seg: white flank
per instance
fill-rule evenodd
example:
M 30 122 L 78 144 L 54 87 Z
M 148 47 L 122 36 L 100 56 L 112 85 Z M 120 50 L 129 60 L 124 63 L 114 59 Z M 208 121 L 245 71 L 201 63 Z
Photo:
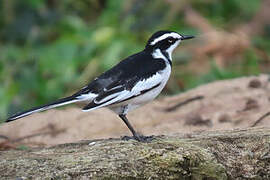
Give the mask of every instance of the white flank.
M 137 104 L 145 103 L 154 99 L 162 90 L 165 86 L 170 76 L 171 70 L 171 68 L 168 64 L 165 69 L 156 73 L 156 74 L 149 78 L 142 81 L 139 81 L 132 89 L 133 94 L 136 95 L 140 94 L 141 92 L 157 85 L 160 84 L 159 86 L 142 95 L 143 96 L 139 96 L 134 99 L 134 103 Z
M 121 106 L 129 105 L 128 111 L 140 106 L 152 100 L 157 96 L 158 96 L 166 84 L 170 76 L 171 70 L 170 65 L 166 65 L 168 66 L 163 70 L 158 72 L 151 77 L 144 80 L 138 82 L 130 91 L 128 90 L 123 90 L 123 91 L 112 94 L 106 97 L 100 101 L 97 102 L 100 103 L 110 99 L 113 98 L 113 99 L 103 104 L 90 109 L 84 110 L 82 111 L 90 111 L 103 107 L 108 106 L 114 111 L 118 113 L 120 112 L 118 107 L 123 107 Z M 159 84 L 161 84 L 155 88 L 144 94 L 140 95 L 142 91 L 150 89 Z M 129 98 L 131 97 L 135 97 L 130 99 Z M 127 99 L 128 99 L 130 100 L 124 101 Z
M 123 91 L 108 95 L 108 96 L 98 101 L 95 98 L 94 101 L 96 104 L 102 104 L 99 106 L 99 105 L 93 108 L 83 111 L 89 111 L 112 104 L 123 101 L 131 97 L 136 96 L 141 94 L 141 92 L 151 88 L 159 84 L 161 84 L 153 90 L 152 90 L 147 93 L 145 93 L 150 95 L 142 101 L 149 101 L 155 98 L 161 91 L 164 87 L 169 78 L 171 70 L 170 66 L 168 64 L 167 67 L 163 70 L 158 72 L 152 76 L 148 78 L 138 82 L 137 83 L 130 91 L 128 90 L 123 90 Z M 157 58 L 158 57 L 162 56 L 162 58 L 165 58 L 163 54 L 158 50 L 156 51 L 159 51 L 155 54 Z M 153 94 L 149 93 L 149 92 L 154 92 Z M 135 102 L 139 104 L 141 103 L 139 102 Z M 100 103 L 105 103 L 103 104 Z

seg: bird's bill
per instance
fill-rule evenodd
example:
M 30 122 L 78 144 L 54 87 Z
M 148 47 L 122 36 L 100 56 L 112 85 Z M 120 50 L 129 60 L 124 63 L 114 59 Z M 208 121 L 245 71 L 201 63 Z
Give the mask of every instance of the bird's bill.
M 194 38 L 194 36 L 190 35 L 182 35 L 181 40 L 185 40 Z

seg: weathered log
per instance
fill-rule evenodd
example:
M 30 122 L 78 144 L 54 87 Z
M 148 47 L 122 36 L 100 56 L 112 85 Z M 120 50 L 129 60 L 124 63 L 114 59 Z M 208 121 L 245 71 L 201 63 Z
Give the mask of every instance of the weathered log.
M 59 145 L 48 148 L 40 148 L 24 150 L 12 150 L 0 152 L 0 171 L 1 179 L 24 178 L 31 179 L 81 179 L 85 178 L 98 179 L 128 179 L 132 178 L 155 179 L 242 179 L 270 179 L 270 128 L 252 128 L 239 130 L 203 132 L 185 135 L 165 136 L 159 136 L 149 143 L 143 143 L 132 140 L 126 141 L 118 139 L 110 139 L 90 141 Z

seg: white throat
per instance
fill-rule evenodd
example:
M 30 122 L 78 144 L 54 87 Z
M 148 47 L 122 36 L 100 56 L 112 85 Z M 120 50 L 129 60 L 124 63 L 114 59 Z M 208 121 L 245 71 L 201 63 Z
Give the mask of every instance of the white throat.
M 168 54 L 170 60 L 172 61 L 172 54 L 173 50 L 177 47 L 180 42 L 180 41 L 181 40 L 177 41 L 172 45 L 171 44 L 170 49 L 169 47 L 166 51 Z

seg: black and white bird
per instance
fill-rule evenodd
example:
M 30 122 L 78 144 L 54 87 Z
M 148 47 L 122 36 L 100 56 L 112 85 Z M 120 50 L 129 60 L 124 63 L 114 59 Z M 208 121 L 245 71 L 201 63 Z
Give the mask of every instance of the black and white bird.
M 89 111 L 103 107 L 107 107 L 116 113 L 124 122 L 132 133 L 134 138 L 139 141 L 145 141 L 147 137 L 141 135 L 136 132 L 129 122 L 126 116 L 128 112 L 149 102 L 159 95 L 162 90 L 165 86 L 171 74 L 172 58 L 172 53 L 181 41 L 193 38 L 195 36 L 187 36 L 171 31 L 158 31 L 151 36 L 146 45 L 144 50 L 136 54 L 130 56 L 120 62 L 109 70 L 105 72 L 74 94 L 68 97 L 63 98 L 49 104 L 33 108 L 29 110 L 14 115 L 8 118 L 6 122 L 8 122 L 30 115 L 30 114 L 46 110 L 73 103 L 82 102 L 87 104 L 83 109 L 83 111 Z

